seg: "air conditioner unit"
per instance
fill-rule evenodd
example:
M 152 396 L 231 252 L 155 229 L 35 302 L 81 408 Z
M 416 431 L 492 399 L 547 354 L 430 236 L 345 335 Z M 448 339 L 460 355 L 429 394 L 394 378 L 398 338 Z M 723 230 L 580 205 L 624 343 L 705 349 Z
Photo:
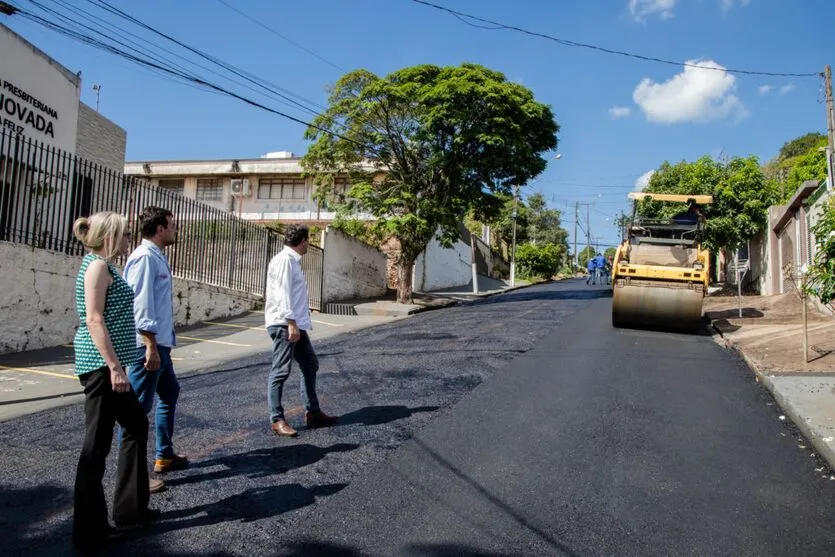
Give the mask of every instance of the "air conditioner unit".
M 231 180 L 231 195 L 237 197 L 246 197 L 250 195 L 250 187 L 249 180 L 244 178 L 236 178 Z

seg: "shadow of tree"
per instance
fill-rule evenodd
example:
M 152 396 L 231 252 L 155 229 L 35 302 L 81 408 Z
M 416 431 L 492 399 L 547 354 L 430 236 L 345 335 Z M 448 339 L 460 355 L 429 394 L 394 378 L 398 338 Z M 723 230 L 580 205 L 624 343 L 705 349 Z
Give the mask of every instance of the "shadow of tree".
M 313 464 L 321 460 L 330 453 L 351 451 L 358 448 L 359 444 L 339 443 L 328 447 L 321 447 L 309 444 L 290 445 L 256 449 L 251 451 L 215 458 L 191 464 L 188 470 L 190 471 L 221 466 L 222 469 L 204 473 L 190 474 L 184 477 L 166 480 L 167 484 L 174 486 L 212 480 L 218 480 L 238 476 L 246 476 L 250 478 L 260 478 L 283 473 Z
M 509 292 L 503 295 L 476 301 L 473 303 L 494 304 L 512 302 L 561 300 L 591 300 L 605 298 L 611 298 L 613 294 L 612 288 L 604 288 L 588 287 L 588 289 L 568 290 L 525 290 Z
M 712 320 L 739 318 L 739 308 L 732 308 L 734 309 L 706 311 L 705 316 Z M 749 307 L 742 307 L 742 318 L 764 318 L 764 313 L 757 309 Z
M 464 545 L 448 543 L 437 543 L 435 544 L 414 544 L 406 546 L 397 554 L 427 557 L 515 557 L 524 555 L 524 553 L 489 552 Z M 368 554 L 347 546 L 310 540 L 306 540 L 298 543 L 291 544 L 276 553 L 276 557 L 367 557 Z
M 183 531 L 193 528 L 211 526 L 226 522 L 238 521 L 242 523 L 252 522 L 269 518 L 313 504 L 317 498 L 333 495 L 348 486 L 344 483 L 328 484 L 307 488 L 297 483 L 248 489 L 243 492 L 217 501 L 182 510 L 167 512 L 162 517 L 162 521 L 149 527 L 131 532 L 111 544 L 107 551 L 107 555 L 167 555 L 164 547 L 160 547 L 155 537 L 173 531 Z M 223 553 L 212 553 L 217 557 Z M 197 552 L 188 555 L 201 555 Z
M 28 488 L 17 488 L 2 484 L 0 488 L 0 545 L 3 555 L 53 555 L 55 546 L 64 546 L 69 555 L 72 551 L 70 545 L 72 505 L 72 492 L 68 488 L 52 485 L 46 485 Z
M 438 410 L 440 406 L 425 406 L 413 408 L 409 408 L 403 405 L 382 405 L 378 406 L 368 406 L 340 416 L 337 425 L 361 424 L 366 426 L 379 425 L 407 418 L 417 413 L 432 412 Z

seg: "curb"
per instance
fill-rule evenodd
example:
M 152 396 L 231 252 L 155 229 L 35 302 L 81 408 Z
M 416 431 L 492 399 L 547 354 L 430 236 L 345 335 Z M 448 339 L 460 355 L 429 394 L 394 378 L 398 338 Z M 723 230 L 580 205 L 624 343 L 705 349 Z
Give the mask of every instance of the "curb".
M 754 374 L 758 382 L 762 383 L 767 389 L 783 411 L 786 416 L 795 425 L 814 448 L 819 456 L 826 460 L 831 469 L 835 470 L 835 450 L 828 443 L 824 442 L 822 436 L 811 427 L 805 417 L 801 415 L 789 398 L 783 395 L 774 383 L 770 376 L 762 372 L 743 350 L 734 342 L 726 337 L 711 321 L 710 326 L 724 341 L 725 346 L 736 351 Z

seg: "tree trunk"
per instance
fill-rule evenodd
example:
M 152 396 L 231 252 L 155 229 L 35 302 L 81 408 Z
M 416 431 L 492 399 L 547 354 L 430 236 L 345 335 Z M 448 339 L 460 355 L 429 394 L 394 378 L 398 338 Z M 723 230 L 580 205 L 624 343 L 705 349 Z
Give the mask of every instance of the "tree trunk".
M 408 260 L 402 257 L 397 263 L 397 273 L 398 277 L 397 286 L 397 303 L 410 304 L 413 302 L 413 294 L 412 273 L 414 264 L 414 260 Z

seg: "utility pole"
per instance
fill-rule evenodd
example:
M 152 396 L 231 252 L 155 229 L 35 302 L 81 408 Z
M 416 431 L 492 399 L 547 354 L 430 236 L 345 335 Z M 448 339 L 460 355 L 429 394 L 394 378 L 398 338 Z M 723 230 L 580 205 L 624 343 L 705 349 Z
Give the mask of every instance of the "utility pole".
M 577 248 L 577 236 L 578 220 L 579 202 L 575 202 L 575 208 L 574 231 L 574 270 L 575 274 L 579 263 Z
M 591 246 L 590 221 L 590 203 L 588 203 L 587 205 L 586 203 L 587 211 L 586 229 L 587 237 L 587 246 L 590 250 Z
M 517 185 L 514 189 L 514 201 L 512 231 L 512 245 L 511 252 L 510 275 L 510 282 L 511 287 L 515 286 L 515 275 L 516 243 L 516 232 L 518 208 L 519 186 Z
M 833 93 L 832 70 L 831 65 L 826 65 L 824 73 L 824 82 L 826 99 L 827 115 L 828 144 L 827 159 L 827 166 L 829 181 L 829 189 L 835 188 L 835 157 L 835 109 L 833 99 Z

